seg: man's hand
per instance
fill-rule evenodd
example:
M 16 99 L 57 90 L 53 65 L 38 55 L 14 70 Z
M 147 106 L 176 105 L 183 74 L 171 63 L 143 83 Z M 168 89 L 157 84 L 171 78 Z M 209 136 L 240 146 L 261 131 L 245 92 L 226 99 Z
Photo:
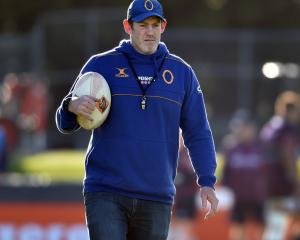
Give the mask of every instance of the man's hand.
M 96 99 L 90 96 L 86 95 L 85 95 L 71 100 L 68 106 L 68 110 L 73 113 L 77 115 L 81 115 L 90 120 L 94 120 L 91 117 L 92 112 L 95 110 L 95 103 Z
M 211 206 L 209 211 L 205 216 L 205 220 L 210 218 L 216 214 L 219 200 L 217 198 L 214 189 L 210 187 L 201 187 L 200 192 L 202 207 L 202 209 L 205 209 L 207 206 L 207 202 L 209 202 Z

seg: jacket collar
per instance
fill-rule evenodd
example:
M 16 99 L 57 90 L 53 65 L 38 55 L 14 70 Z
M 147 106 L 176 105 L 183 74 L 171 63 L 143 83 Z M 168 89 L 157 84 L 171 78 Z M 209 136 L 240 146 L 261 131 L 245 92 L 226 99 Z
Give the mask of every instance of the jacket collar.
M 162 63 L 164 59 L 167 55 L 169 52 L 166 46 L 163 42 L 160 42 L 157 50 L 155 53 L 148 55 L 144 55 L 136 51 L 132 46 L 129 40 L 122 40 L 119 45 L 119 46 L 114 49 L 117 51 L 126 54 L 132 63 L 153 64 L 154 64 L 155 68 L 157 69 Z

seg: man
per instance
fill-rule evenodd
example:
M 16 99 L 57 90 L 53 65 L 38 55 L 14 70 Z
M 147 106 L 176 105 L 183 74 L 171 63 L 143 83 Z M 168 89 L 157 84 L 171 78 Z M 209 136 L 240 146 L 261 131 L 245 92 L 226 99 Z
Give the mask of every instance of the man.
M 263 148 L 261 143 L 258 139 L 257 132 L 257 126 L 255 120 L 251 115 L 249 111 L 245 109 L 239 109 L 234 115 L 229 125 L 231 132 L 231 137 L 225 137 L 223 155 L 225 164 L 223 174 L 223 179 L 222 183 L 233 191 L 235 200 L 231 212 L 231 223 L 229 235 L 229 239 L 233 240 L 244 239 L 258 239 L 262 239 L 265 225 L 264 212 L 264 204 L 267 199 L 267 183 L 266 178 L 267 170 L 267 162 L 265 159 Z M 254 223 L 252 231 L 247 231 L 247 227 L 249 220 Z
M 297 163 L 299 158 L 300 140 L 299 130 L 300 110 L 300 99 L 299 94 L 293 91 L 287 90 L 279 94 L 276 99 L 274 105 L 274 114 L 263 127 L 260 133 L 260 137 L 264 146 L 266 158 L 269 163 L 269 168 L 267 177 L 268 181 L 268 186 L 269 202 L 278 208 L 280 211 L 285 210 L 285 214 L 288 214 L 290 219 L 291 225 L 290 229 L 296 229 L 288 232 L 286 239 L 300 239 L 299 223 L 300 215 L 300 183 L 297 168 Z M 277 223 L 270 218 L 267 223 L 267 227 L 265 235 L 265 239 L 270 239 L 274 238 L 272 227 L 276 226 Z M 288 208 L 282 199 L 288 198 L 290 203 Z M 280 229 L 275 237 L 280 236 Z
M 166 27 L 166 22 L 161 4 L 156 0 L 134 0 L 129 7 L 127 17 L 123 23 L 125 32 L 129 34 L 130 40 L 123 40 L 118 47 L 110 51 L 91 57 L 82 69 L 80 74 L 90 71 L 98 72 L 104 76 L 110 86 L 112 97 L 112 103 L 109 115 L 104 124 L 93 131 L 85 159 L 86 173 L 84 184 L 84 192 L 86 211 L 86 215 L 90 238 L 94 240 L 122 240 L 129 239 L 158 240 L 167 238 L 171 214 L 171 209 L 175 192 L 174 181 L 177 165 L 179 128 L 182 128 L 185 143 L 189 150 L 198 178 L 198 182 L 201 188 L 203 207 L 207 207 L 207 200 L 212 204 L 207 219 L 215 214 L 218 202 L 213 188 L 216 180 L 214 173 L 216 166 L 214 143 L 206 115 L 202 93 L 196 77 L 191 67 L 179 58 L 169 53 L 165 44 L 160 42 L 161 36 Z M 72 89 L 64 99 L 56 114 L 56 122 L 60 132 L 69 133 L 76 131 L 79 127 L 76 121 L 76 115 L 82 115 L 89 119 L 91 113 L 95 107 L 95 99 L 85 96 L 75 99 L 71 99 Z
M 271 197 L 288 197 L 295 193 L 297 180 L 297 159 L 299 155 L 300 139 L 298 130 L 300 115 L 300 99 L 297 93 L 290 91 L 283 91 L 276 99 L 274 106 L 274 115 L 270 119 L 263 127 L 260 134 L 260 137 L 264 145 L 266 153 L 266 159 L 270 162 L 269 184 L 269 193 Z

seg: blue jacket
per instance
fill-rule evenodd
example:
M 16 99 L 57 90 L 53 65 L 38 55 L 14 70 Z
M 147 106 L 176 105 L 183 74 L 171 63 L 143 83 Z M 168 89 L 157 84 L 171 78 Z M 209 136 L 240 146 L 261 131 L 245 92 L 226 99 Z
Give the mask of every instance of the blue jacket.
M 80 74 L 90 71 L 98 72 L 104 76 L 110 87 L 112 98 L 111 108 L 108 117 L 102 126 L 93 130 L 87 151 L 85 161 L 86 175 L 84 181 L 84 192 L 94 192 L 99 191 L 110 192 L 136 198 L 172 203 L 175 192 L 174 181 L 177 165 L 179 129 L 182 129 L 185 144 L 188 148 L 193 165 L 198 177 L 198 185 L 213 187 L 216 181 L 214 174 L 216 166 L 215 150 L 212 136 L 205 109 L 203 95 L 197 79 L 191 67 L 180 58 L 170 53 L 164 44 L 160 43 L 157 52 L 151 55 L 143 55 L 135 51 L 129 41 L 124 40 L 113 50 L 100 54 L 92 56 L 84 66 Z M 70 97 L 73 86 L 56 113 L 56 123 L 59 130 L 64 133 L 71 133 L 79 129 L 75 115 L 67 111 L 63 103 L 66 99 Z M 131 62 L 142 84 L 146 86 L 156 74 L 157 76 L 146 91 L 147 101 L 147 106 L 145 110 L 141 109 L 142 92 L 130 66 L 129 61 Z

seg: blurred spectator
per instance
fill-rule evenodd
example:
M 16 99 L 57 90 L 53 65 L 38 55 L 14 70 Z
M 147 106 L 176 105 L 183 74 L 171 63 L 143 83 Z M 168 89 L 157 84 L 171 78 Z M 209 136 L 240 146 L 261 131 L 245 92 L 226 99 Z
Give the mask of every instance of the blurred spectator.
M 278 96 L 275 103 L 275 113 L 262 129 L 260 136 L 266 149 L 266 157 L 272 167 L 269 176 L 269 184 L 270 188 L 269 190 L 272 197 L 277 197 L 290 196 L 295 191 L 297 172 L 296 163 L 299 152 L 299 134 L 298 129 L 300 110 L 299 96 L 295 93 L 287 90 Z
M 10 73 L 4 77 L 3 82 L 0 86 L 0 136 L 0 153 L 1 157 L 0 164 L 1 171 L 7 170 L 7 162 L 9 154 L 12 152 L 18 141 L 18 130 L 15 122 L 18 115 L 19 105 L 19 97 L 21 92 L 18 75 Z
M 12 73 L 8 73 L 3 79 L 3 83 L 0 89 L 1 89 L 0 93 L 1 111 L 1 117 L 9 120 L 13 122 L 17 119 L 19 112 L 19 107 L 22 90 L 21 83 L 19 78 L 16 74 Z
M 24 73 L 20 75 L 9 73 L 4 77 L 2 85 L 0 89 L 0 100 L 1 104 L 0 113 L 0 124 L 5 130 L 8 140 L 7 146 L 9 153 L 15 145 L 19 143 L 22 150 L 26 152 L 30 153 L 42 150 L 46 148 L 46 134 L 48 118 L 48 96 L 47 89 L 43 82 L 36 78 L 31 74 Z M 18 139 L 21 142 L 17 142 Z
M 299 128 L 300 110 L 300 100 L 299 95 L 291 91 L 285 91 L 278 96 L 275 102 L 274 111 L 274 116 L 266 123 L 261 132 L 260 136 L 266 149 L 266 157 L 270 164 L 270 171 L 268 175 L 269 186 L 269 190 L 271 198 L 271 203 L 276 203 L 277 206 L 288 213 L 296 228 L 292 230 L 294 231 L 286 234 L 291 235 L 286 239 L 300 239 L 300 220 L 300 186 L 299 181 L 297 178 L 297 159 L 299 158 L 300 142 Z M 273 224 L 271 218 L 264 239 L 269 239 L 271 235 L 269 229 L 276 227 L 278 228 L 277 223 Z M 296 204 L 289 204 L 288 208 L 284 202 L 289 198 L 291 202 Z
M 172 221 L 171 230 L 170 235 L 168 239 L 173 240 L 191 240 L 196 239 L 195 235 L 196 211 L 196 196 L 198 188 L 196 184 L 196 178 L 190 159 L 187 148 L 184 145 L 183 140 L 181 135 L 179 141 L 179 155 L 177 173 L 175 180 L 176 191 L 174 209 L 174 213 Z
M 18 125 L 22 131 L 21 146 L 24 149 L 29 150 L 29 152 L 35 152 L 43 150 L 46 148 L 46 132 L 47 128 L 48 108 L 48 95 L 46 86 L 38 79 L 34 79 L 32 75 L 26 74 L 22 74 L 23 91 L 20 104 L 20 109 L 18 119 Z
M 235 198 L 234 205 L 232 211 L 232 226 L 230 232 L 230 240 L 240 240 L 249 239 L 253 240 L 257 239 L 261 239 L 265 223 L 264 216 L 264 203 L 267 197 L 267 185 L 265 177 L 266 169 L 266 163 L 261 145 L 258 140 L 257 133 L 257 128 L 256 124 L 247 111 L 243 110 L 236 111 L 236 113 L 230 123 L 231 134 L 230 137 L 226 137 L 224 149 L 224 162 L 225 166 L 223 176 L 223 184 L 227 186 L 233 191 Z M 252 232 L 248 232 L 246 227 L 249 222 L 254 223 L 255 227 Z

